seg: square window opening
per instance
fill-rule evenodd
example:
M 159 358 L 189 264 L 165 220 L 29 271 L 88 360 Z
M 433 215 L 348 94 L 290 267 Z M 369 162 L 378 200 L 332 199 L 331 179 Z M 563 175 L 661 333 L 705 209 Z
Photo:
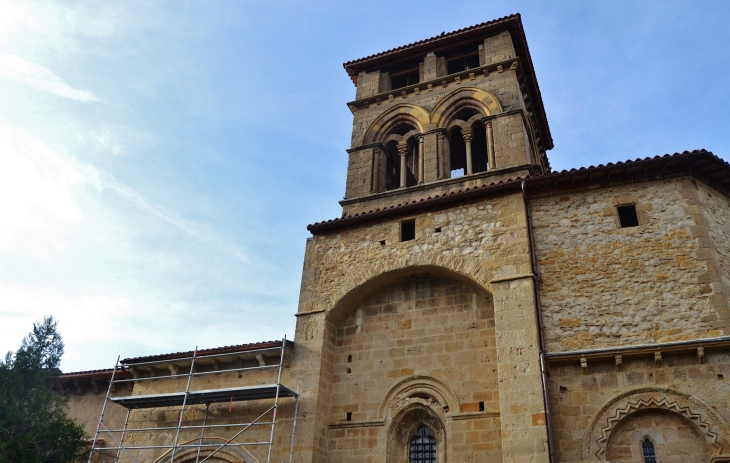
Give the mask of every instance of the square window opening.
M 415 220 L 409 220 L 401 222 L 401 241 L 407 241 L 415 239 Z
M 435 227 L 435 233 L 441 233 L 442 229 L 441 227 L 437 227 L 436 229 Z
M 639 225 L 638 217 L 635 204 L 627 205 L 617 206 L 617 210 L 619 215 L 619 220 L 621 228 L 634 227 Z

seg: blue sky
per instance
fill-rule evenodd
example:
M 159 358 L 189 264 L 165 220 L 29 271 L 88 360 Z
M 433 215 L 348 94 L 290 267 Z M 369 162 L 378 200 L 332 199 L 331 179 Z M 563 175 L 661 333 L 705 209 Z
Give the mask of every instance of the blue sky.
M 355 89 L 342 68 L 342 62 L 520 11 L 556 147 L 549 154 L 554 170 L 702 148 L 730 160 L 728 76 L 730 72 L 730 2 L 463 1 L 456 3 L 319 0 L 306 1 L 28 2 L 5 0 L 0 4 L 0 351 L 15 350 L 33 322 L 50 313 L 57 318 L 66 344 L 64 371 L 110 367 L 119 353 L 124 357 L 292 337 L 307 224 L 340 216 L 352 116 L 344 103 L 354 99 Z

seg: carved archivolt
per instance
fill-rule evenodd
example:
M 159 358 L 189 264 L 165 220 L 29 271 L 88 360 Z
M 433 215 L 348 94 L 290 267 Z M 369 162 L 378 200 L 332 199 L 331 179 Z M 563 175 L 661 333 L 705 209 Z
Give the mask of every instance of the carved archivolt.
M 425 132 L 430 120 L 429 114 L 425 110 L 419 106 L 408 104 L 399 104 L 382 114 L 370 124 L 363 138 L 363 144 L 368 144 L 380 141 L 386 136 L 391 128 L 402 122 L 407 122 L 411 124 L 421 133 Z
M 586 461 L 597 460 L 607 461 L 606 447 L 612 432 L 622 419 L 637 411 L 655 409 L 677 413 L 696 425 L 709 444 L 714 455 L 722 454 L 729 449 L 727 438 L 727 429 L 724 420 L 708 405 L 702 401 L 690 395 L 669 388 L 653 387 L 648 387 L 628 391 L 613 398 L 596 412 L 587 430 L 584 440 L 584 455 Z
M 396 384 L 386 395 L 380 405 L 378 417 L 384 419 L 395 416 L 400 411 L 412 404 L 420 404 L 432 410 L 443 418 L 451 410 L 459 410 L 458 400 L 454 392 L 444 383 L 434 378 L 425 376 L 412 376 Z
M 438 102 L 435 107 L 431 110 L 430 117 L 432 124 L 436 127 L 443 127 L 449 119 L 449 116 L 465 105 L 473 106 L 479 109 L 486 116 L 498 114 L 503 112 L 501 105 L 496 97 L 490 92 L 477 88 L 468 87 L 459 89 L 451 93 Z

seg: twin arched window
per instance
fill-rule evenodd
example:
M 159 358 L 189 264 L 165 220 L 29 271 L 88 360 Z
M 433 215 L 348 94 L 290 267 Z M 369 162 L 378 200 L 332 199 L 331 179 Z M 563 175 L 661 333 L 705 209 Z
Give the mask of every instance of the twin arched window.
M 417 430 L 415 435 L 410 440 L 409 459 L 409 463 L 436 463 L 436 440 L 431 430 L 426 426 L 421 425 Z

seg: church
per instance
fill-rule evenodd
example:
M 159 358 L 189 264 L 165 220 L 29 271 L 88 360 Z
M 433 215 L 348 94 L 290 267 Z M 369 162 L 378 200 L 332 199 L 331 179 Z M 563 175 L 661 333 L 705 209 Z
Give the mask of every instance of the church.
M 341 217 L 309 224 L 294 339 L 120 359 L 113 369 L 63 374 L 57 388 L 70 398 L 70 415 L 86 425 L 92 462 L 187 463 L 213 462 L 380 463 L 565 463 L 569 462 L 730 463 L 730 165 L 705 149 L 553 172 L 546 153 L 554 146 L 520 15 L 512 15 L 381 52 L 343 64 L 356 89 L 349 106 L 353 120 Z

